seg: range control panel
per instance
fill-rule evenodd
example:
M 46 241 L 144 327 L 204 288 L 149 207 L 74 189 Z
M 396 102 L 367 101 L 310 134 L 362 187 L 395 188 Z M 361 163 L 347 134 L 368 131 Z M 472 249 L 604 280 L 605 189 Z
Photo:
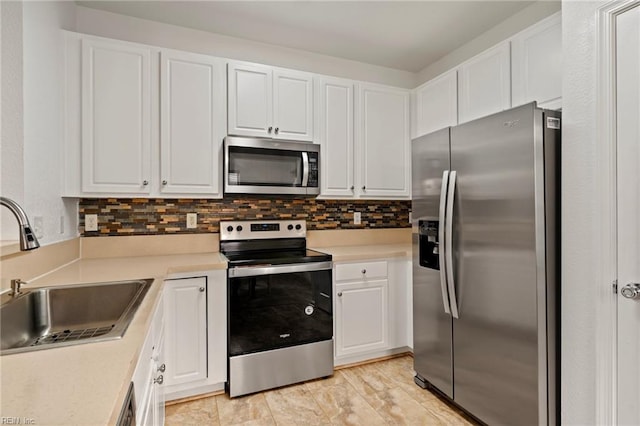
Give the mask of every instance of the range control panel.
M 306 221 L 302 220 L 267 220 L 263 221 L 220 221 L 220 241 L 239 240 L 263 239 L 286 238 L 306 238 Z

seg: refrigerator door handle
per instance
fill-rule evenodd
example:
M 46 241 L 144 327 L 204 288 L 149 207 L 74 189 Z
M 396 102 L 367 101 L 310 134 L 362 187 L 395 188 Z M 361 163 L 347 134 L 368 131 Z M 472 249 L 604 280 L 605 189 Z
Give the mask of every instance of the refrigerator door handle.
M 457 171 L 451 171 L 449 175 L 449 182 L 447 194 L 447 202 L 445 219 L 446 223 L 445 243 L 446 249 L 446 272 L 451 312 L 454 318 L 459 318 L 459 312 L 456 293 L 453 269 L 453 243 L 452 239 L 453 229 L 453 212 L 455 196 L 455 191 L 457 175 Z
M 450 305 L 446 283 L 447 282 L 445 266 L 445 253 L 446 249 L 445 240 L 445 220 L 446 208 L 447 192 L 449 177 L 449 170 L 445 170 L 443 173 L 440 196 L 439 215 L 439 228 L 438 232 L 439 250 L 440 280 L 443 302 L 445 313 L 450 314 Z

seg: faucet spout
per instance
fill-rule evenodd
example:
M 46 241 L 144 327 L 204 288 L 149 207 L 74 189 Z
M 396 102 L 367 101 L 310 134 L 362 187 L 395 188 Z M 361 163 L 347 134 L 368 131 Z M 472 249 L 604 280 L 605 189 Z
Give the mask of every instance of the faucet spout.
M 23 251 L 37 249 L 40 245 L 32 229 L 26 214 L 20 205 L 11 199 L 4 197 L 0 197 L 0 204 L 8 208 L 14 215 L 19 223 L 20 239 L 20 249 Z

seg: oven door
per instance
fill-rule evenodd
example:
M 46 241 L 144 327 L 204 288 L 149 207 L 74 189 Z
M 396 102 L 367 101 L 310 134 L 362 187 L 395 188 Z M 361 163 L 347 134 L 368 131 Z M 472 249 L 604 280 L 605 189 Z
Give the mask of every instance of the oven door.
M 242 267 L 230 268 L 228 281 L 229 289 L 229 357 L 332 339 L 333 335 L 332 291 L 332 262 L 327 262 L 308 263 L 258 267 Z
M 285 142 L 248 138 L 226 137 L 225 142 L 225 193 L 262 194 L 275 194 L 312 195 L 319 194 L 318 177 L 319 146 L 307 143 Z

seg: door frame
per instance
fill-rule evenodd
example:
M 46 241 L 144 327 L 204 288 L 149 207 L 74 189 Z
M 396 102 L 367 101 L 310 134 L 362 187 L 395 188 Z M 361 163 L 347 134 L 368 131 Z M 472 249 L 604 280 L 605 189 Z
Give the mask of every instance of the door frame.
M 597 44 L 596 59 L 597 63 L 596 78 L 597 83 L 596 100 L 597 121 L 596 126 L 599 139 L 596 149 L 599 160 L 595 166 L 596 186 L 593 191 L 598 207 L 595 213 L 597 231 L 594 237 L 595 257 L 601 261 L 595 263 L 596 276 L 598 284 L 596 307 L 596 375 L 595 380 L 596 424 L 617 424 L 617 234 L 617 176 L 616 93 L 616 18 L 623 13 L 638 6 L 638 0 L 621 0 L 608 3 L 599 8 L 597 12 L 596 38 Z

